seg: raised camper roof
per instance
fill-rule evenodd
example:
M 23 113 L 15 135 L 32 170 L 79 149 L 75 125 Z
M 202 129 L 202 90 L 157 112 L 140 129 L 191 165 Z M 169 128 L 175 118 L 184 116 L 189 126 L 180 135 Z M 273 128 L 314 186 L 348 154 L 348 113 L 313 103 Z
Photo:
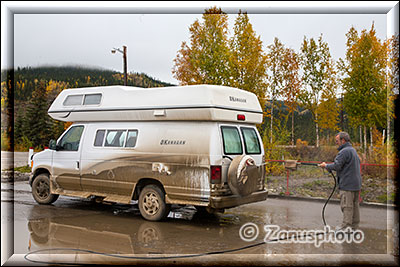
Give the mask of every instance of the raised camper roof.
M 176 121 L 180 120 L 213 121 L 222 121 L 252 123 L 258 124 L 262 122 L 263 115 L 261 107 L 255 94 L 240 89 L 222 86 L 210 85 L 193 85 L 187 86 L 147 88 L 141 88 L 125 86 L 112 86 L 66 89 L 60 93 L 49 108 L 48 113 L 52 118 L 62 121 L 82 122 L 97 121 L 148 121 L 161 120 Z

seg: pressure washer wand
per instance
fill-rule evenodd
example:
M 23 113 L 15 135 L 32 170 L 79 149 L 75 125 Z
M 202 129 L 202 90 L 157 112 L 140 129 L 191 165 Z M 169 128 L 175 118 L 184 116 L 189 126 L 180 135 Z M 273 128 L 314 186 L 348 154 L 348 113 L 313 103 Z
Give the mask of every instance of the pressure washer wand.
M 297 164 L 304 165 L 315 166 L 319 166 L 319 163 L 304 162 L 299 163 Z

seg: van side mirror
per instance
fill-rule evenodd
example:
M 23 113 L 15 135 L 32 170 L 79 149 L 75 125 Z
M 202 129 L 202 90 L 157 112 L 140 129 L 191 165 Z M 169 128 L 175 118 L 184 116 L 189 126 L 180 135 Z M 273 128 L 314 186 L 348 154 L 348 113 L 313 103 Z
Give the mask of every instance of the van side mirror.
M 57 148 L 56 141 L 53 139 L 51 139 L 49 143 L 49 149 L 52 150 L 57 150 Z

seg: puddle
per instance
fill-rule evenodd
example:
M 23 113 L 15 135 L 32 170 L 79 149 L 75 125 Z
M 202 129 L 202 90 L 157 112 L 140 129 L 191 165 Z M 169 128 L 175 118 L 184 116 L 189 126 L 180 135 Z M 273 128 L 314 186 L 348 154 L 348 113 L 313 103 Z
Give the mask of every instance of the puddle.
M 219 218 L 189 220 L 189 215 L 193 218 L 195 211 L 187 208 L 184 212 L 178 210 L 170 213 L 166 222 L 149 222 L 134 214 L 139 211 L 134 210 L 120 210 L 109 215 L 100 214 L 76 217 L 61 217 L 37 219 L 30 220 L 27 225 L 32 243 L 41 248 L 73 248 L 94 251 L 104 253 L 137 254 L 159 253 L 164 254 L 181 254 L 202 253 L 206 251 L 231 248 L 234 246 L 247 245 L 238 235 L 238 226 L 231 223 L 229 228 L 212 222 Z M 233 216 L 222 216 L 225 225 Z
M 56 205 L 45 206 L 41 205 L 29 205 L 19 206 L 19 213 L 29 220 L 14 221 L 14 250 L 17 255 L 44 249 L 52 249 L 51 255 L 66 254 L 82 255 L 89 251 L 106 254 L 112 262 L 115 255 L 140 255 L 144 256 L 163 255 L 184 255 L 201 254 L 209 252 L 228 251 L 245 247 L 263 241 L 266 235 L 265 226 L 274 224 L 285 230 L 300 230 L 323 229 L 320 216 L 320 205 L 309 204 L 307 209 L 298 209 L 305 204 L 293 202 L 283 207 L 282 202 L 272 201 L 255 205 L 247 205 L 228 210 L 223 214 L 205 216 L 197 213 L 193 206 L 174 207 L 165 222 L 152 222 L 142 219 L 137 205 L 116 205 L 94 204 L 88 201 L 72 201 L 68 199 L 62 200 Z M 260 246 L 229 252 L 236 254 L 265 256 L 272 255 L 307 255 L 320 254 L 331 255 L 358 254 L 362 255 L 371 254 L 387 254 L 394 250 L 386 240 L 392 240 L 394 233 L 386 230 L 385 217 L 386 210 L 364 209 L 362 214 L 366 222 L 360 227 L 366 237 L 361 244 L 349 244 L 321 243 L 318 247 L 313 243 L 297 243 L 293 242 L 264 244 Z M 258 229 L 258 235 L 250 242 L 246 242 L 239 233 L 245 223 L 253 223 Z M 339 208 L 333 205 L 327 216 L 327 221 L 332 222 L 341 216 Z M 92 254 L 93 258 L 100 254 Z

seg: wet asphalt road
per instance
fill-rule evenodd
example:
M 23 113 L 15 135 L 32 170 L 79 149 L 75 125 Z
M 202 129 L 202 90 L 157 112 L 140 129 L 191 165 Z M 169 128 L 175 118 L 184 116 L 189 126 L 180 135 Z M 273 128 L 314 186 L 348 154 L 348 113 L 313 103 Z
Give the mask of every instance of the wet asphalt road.
M 321 216 L 322 202 L 270 198 L 265 201 L 226 210 L 224 214 L 213 216 L 201 216 L 195 213 L 194 207 L 176 207 L 165 222 L 150 222 L 142 219 L 136 205 L 117 205 L 97 204 L 87 200 L 61 196 L 54 204 L 49 206 L 39 205 L 32 199 L 28 182 L 16 182 L 13 189 L 11 183 L 1 183 L 2 218 L 2 264 L 12 255 L 8 262 L 26 265 L 32 265 L 23 257 L 28 253 L 34 253 L 27 256 L 29 260 L 45 262 L 89 263 L 106 264 L 138 263 L 152 265 L 176 263 L 181 264 L 195 263 L 205 265 L 214 265 L 218 263 L 238 265 L 299 265 L 359 263 L 393 265 L 398 258 L 393 256 L 393 251 L 397 251 L 398 243 L 394 244 L 394 240 L 398 240 L 398 232 L 393 231 L 393 217 L 396 213 L 391 209 L 362 206 L 361 211 L 361 221 L 360 228 L 364 237 L 362 243 L 334 243 L 330 240 L 317 246 L 314 240 L 307 243 L 269 243 L 236 251 L 214 255 L 200 255 L 207 252 L 227 251 L 262 242 L 268 233 L 265 225 L 277 225 L 282 230 L 324 230 Z M 326 220 L 329 225 L 335 226 L 339 224 L 341 219 L 340 207 L 335 203 L 331 203 L 326 210 Z M 258 233 L 248 229 L 240 234 L 241 226 L 252 222 L 253 230 L 258 228 Z M 186 257 L 156 260 L 148 257 L 164 257 L 178 255 Z M 4 251 L 8 247 L 15 251 L 7 257 Z M 249 242 L 243 240 L 240 236 L 253 240 Z M 42 252 L 34 252 L 42 249 L 52 249 Z M 131 257 L 145 257 L 138 259 Z M 268 239 L 275 237 L 271 235 Z

